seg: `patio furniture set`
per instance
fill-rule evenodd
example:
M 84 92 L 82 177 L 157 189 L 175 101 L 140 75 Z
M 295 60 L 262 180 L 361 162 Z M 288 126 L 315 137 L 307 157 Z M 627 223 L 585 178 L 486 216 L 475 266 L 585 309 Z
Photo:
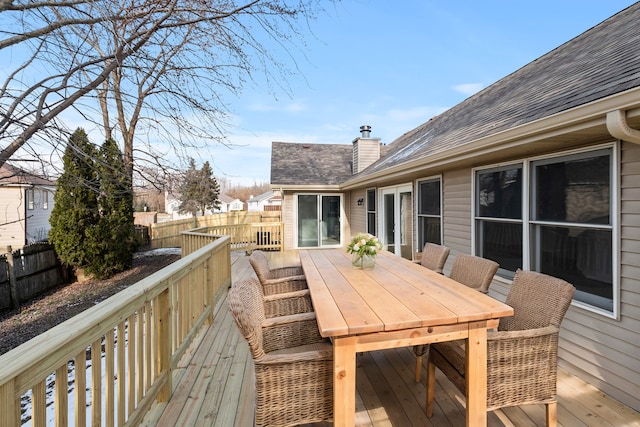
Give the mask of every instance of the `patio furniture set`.
M 329 421 L 337 425 L 354 425 L 355 359 L 358 352 L 405 346 L 414 348 L 416 356 L 416 382 L 421 380 L 422 356 L 426 354 L 427 364 L 426 416 L 432 417 L 436 366 L 467 396 L 467 425 L 486 425 L 486 412 L 500 407 L 527 404 L 546 404 L 547 426 L 556 426 L 557 354 L 559 327 L 571 301 L 574 287 L 565 281 L 536 272 L 517 270 L 505 304 L 486 295 L 499 266 L 495 262 L 475 256 L 456 254 L 449 276 L 442 274 L 450 248 L 427 243 L 418 264 L 382 251 L 375 270 L 353 270 L 350 259 L 344 250 L 299 250 L 299 265 L 274 268 L 263 251 L 252 251 L 250 262 L 258 278 L 235 282 L 229 291 L 228 304 L 236 324 L 249 345 L 255 368 L 255 424 L 284 426 Z

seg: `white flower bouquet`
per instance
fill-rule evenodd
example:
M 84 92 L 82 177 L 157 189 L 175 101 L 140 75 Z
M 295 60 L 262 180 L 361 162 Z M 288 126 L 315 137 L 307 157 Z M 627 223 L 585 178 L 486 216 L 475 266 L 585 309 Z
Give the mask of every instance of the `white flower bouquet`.
M 377 237 L 367 233 L 358 233 L 352 240 L 350 244 L 346 248 L 347 252 L 353 255 L 353 266 L 359 268 L 373 268 L 375 262 L 375 258 L 378 252 L 382 249 L 382 245 Z

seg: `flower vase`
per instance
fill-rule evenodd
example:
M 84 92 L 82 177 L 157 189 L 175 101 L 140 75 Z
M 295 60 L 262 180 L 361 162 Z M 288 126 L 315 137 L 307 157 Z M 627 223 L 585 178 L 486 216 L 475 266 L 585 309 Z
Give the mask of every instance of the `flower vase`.
M 375 255 L 352 253 L 352 264 L 354 268 L 358 269 L 369 270 L 375 268 Z

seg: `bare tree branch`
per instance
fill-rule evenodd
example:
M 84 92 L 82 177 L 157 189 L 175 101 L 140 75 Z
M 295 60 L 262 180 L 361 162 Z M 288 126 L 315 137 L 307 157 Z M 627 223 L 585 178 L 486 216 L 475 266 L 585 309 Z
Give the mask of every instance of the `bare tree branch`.
M 158 163 L 167 158 L 168 150 L 179 156 L 192 157 L 194 148 L 200 148 L 212 141 L 224 143 L 227 124 L 227 97 L 239 94 L 247 82 L 258 72 L 265 77 L 269 91 L 276 87 L 286 90 L 286 78 L 297 70 L 288 70 L 281 55 L 295 64 L 295 56 L 290 52 L 308 31 L 308 21 L 322 8 L 320 0 L 110 0 L 14 1 L 0 0 L 0 63 L 5 55 L 19 63 L 6 71 L 0 90 L 0 166 L 35 137 L 45 139 L 52 147 L 60 143 L 60 136 L 69 132 L 58 117 L 71 107 L 103 131 L 105 137 L 122 141 L 128 174 L 132 176 L 137 160 Z

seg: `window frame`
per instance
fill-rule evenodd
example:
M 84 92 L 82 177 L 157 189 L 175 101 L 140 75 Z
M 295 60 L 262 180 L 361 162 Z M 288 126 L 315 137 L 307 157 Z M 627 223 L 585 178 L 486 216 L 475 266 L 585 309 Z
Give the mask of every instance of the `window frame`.
M 444 241 L 443 212 L 444 201 L 443 198 L 443 179 L 442 175 L 431 176 L 417 179 L 415 183 L 416 204 L 415 213 L 415 246 L 416 250 L 421 252 L 426 242 L 421 242 L 420 229 L 420 218 L 438 218 L 440 226 L 440 243 L 433 242 L 442 245 Z M 422 213 L 420 211 L 422 206 L 421 199 L 422 195 L 421 188 L 421 184 L 426 183 L 437 182 L 439 183 L 439 192 L 438 196 L 439 200 L 439 213 L 438 215 Z
M 365 194 L 365 208 L 366 212 L 365 219 L 365 226 L 368 233 L 372 235 L 377 236 L 377 198 L 377 190 L 376 186 L 371 188 L 367 188 Z M 370 207 L 369 201 L 370 193 L 373 197 L 373 202 Z M 371 214 L 373 217 L 373 221 L 370 221 L 369 217 Z
M 344 231 L 343 227 L 344 219 L 344 194 L 331 192 L 327 193 L 321 192 L 301 192 L 297 193 L 294 193 L 294 248 L 299 249 L 316 249 L 341 247 L 344 240 Z M 299 196 L 315 196 L 318 203 L 316 207 L 318 215 L 316 219 L 318 230 L 318 242 L 316 246 L 299 246 Z M 338 223 L 340 236 L 340 240 L 337 244 L 331 245 L 322 245 L 322 238 L 321 224 L 322 220 L 322 197 L 339 197 L 338 204 Z
M 619 319 L 620 301 L 619 254 L 620 237 L 619 222 L 620 209 L 619 178 L 620 169 L 619 160 L 620 146 L 616 141 L 581 149 L 569 150 L 546 155 L 528 157 L 509 162 L 495 164 L 472 168 L 472 224 L 472 251 L 476 255 L 480 237 L 476 222 L 479 218 L 478 213 L 478 184 L 477 179 L 478 173 L 500 168 L 506 168 L 520 164 L 522 165 L 522 258 L 522 265 L 524 270 L 532 270 L 538 248 L 533 240 L 534 236 L 534 228 L 539 225 L 550 226 L 554 225 L 564 227 L 568 225 L 611 230 L 612 284 L 612 310 L 608 310 L 578 299 L 574 297 L 572 305 L 600 315 L 614 319 Z M 610 153 L 610 188 L 609 192 L 610 202 L 610 223 L 606 225 L 599 224 L 593 225 L 582 223 L 546 221 L 537 220 L 532 217 L 532 212 L 535 195 L 534 190 L 534 167 L 539 164 L 569 161 L 573 158 L 582 158 L 597 157 L 599 152 L 606 152 Z M 499 270 L 498 276 L 510 278 Z
M 27 206 L 27 210 L 35 210 L 35 190 L 32 186 L 31 188 L 27 188 L 26 192 Z

